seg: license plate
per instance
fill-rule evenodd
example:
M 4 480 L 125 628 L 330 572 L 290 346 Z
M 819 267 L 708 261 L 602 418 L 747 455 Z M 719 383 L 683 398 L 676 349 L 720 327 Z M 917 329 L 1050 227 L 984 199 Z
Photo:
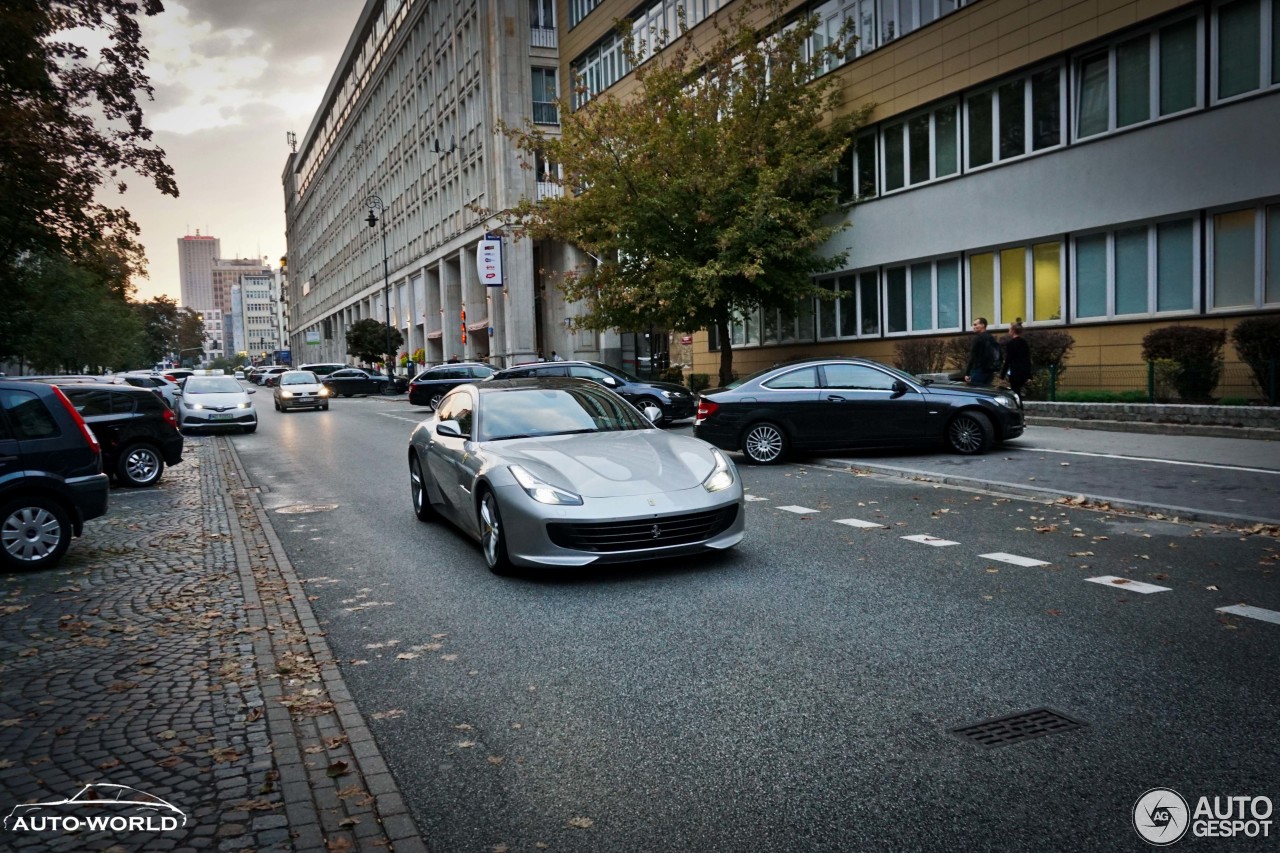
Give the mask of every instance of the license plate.
M 234 414 L 230 413 L 213 413 L 209 416 L 211 420 L 230 420 L 234 418 Z

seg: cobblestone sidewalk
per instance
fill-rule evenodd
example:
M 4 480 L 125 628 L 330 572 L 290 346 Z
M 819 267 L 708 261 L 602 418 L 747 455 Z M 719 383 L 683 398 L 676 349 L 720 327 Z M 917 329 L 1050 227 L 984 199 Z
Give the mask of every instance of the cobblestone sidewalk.
M 183 463 L 166 471 L 158 488 L 139 490 L 113 489 L 109 515 L 90 523 L 57 570 L 0 577 L 0 815 L 11 818 L 0 832 L 0 848 L 22 850 L 425 851 L 392 778 L 349 694 L 287 558 L 226 437 L 188 438 Z M 89 785 L 123 785 L 169 802 L 185 816 L 185 824 L 169 831 L 90 828 L 50 817 L 118 814 L 101 807 L 42 809 L 43 832 L 34 814 L 15 830 L 15 805 L 68 799 Z M 110 796 L 119 789 L 94 788 Z

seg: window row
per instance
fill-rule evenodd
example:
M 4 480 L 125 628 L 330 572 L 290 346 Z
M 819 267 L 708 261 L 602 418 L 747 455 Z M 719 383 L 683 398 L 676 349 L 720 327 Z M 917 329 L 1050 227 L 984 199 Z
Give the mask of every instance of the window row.
M 737 319 L 730 329 L 733 347 L 961 331 L 973 317 L 986 317 L 994 327 L 1020 320 L 1036 324 L 1063 323 L 1070 290 L 1073 319 L 1078 322 L 1200 312 L 1202 268 L 1207 279 L 1204 303 L 1209 311 L 1280 306 L 1280 202 L 1209 214 L 1203 219 L 1191 216 L 1078 235 L 1065 242 L 1053 240 L 838 275 L 816 282 L 826 294 L 792 312 L 764 310 Z M 1068 248 L 1072 262 L 1069 274 L 1066 264 Z
M 1075 57 L 970 90 L 954 99 L 884 123 L 855 137 L 836 177 L 845 200 L 872 197 L 1066 145 L 1068 139 L 1082 140 L 1205 107 L 1206 77 L 1214 104 L 1280 84 L 1280 0 L 1234 0 L 1214 6 L 1208 27 L 1214 60 L 1209 63 L 1204 22 L 1198 13 L 1182 13 L 1144 31 L 1106 43 Z M 1068 113 L 1068 91 L 1074 106 Z

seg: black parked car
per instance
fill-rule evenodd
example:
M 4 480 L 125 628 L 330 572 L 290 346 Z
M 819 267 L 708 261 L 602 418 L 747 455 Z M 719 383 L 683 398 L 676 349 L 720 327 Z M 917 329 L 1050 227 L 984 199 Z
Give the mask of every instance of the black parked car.
M 647 406 L 655 406 L 662 411 L 661 423 L 693 417 L 697 410 L 694 396 L 688 388 L 674 383 L 642 380 L 615 367 L 592 361 L 563 361 L 521 365 L 493 373 L 493 379 L 532 377 L 579 377 L 593 380 L 619 394 L 643 412 Z
M 154 391 L 123 385 L 70 384 L 59 386 L 99 440 L 102 448 L 104 468 L 122 485 L 136 487 L 152 486 L 158 482 L 166 466 L 181 463 L 184 444 L 174 411 Z
M 60 388 L 40 383 L 0 380 L 0 567 L 7 571 L 40 568 L 56 564 L 64 556 L 72 537 L 82 535 L 84 522 L 106 514 L 110 483 L 102 470 L 101 445 Z
M 321 378 L 323 383 L 329 389 L 331 394 L 349 397 L 355 395 L 384 394 L 388 381 L 386 376 L 371 370 L 356 368 L 344 368 Z M 405 383 L 403 379 L 397 379 L 393 387 L 395 391 L 404 391 Z
M 408 400 L 411 404 L 427 406 L 434 410 L 438 405 L 443 396 L 455 387 L 470 382 L 480 381 L 493 375 L 495 371 L 492 367 L 481 363 L 464 362 L 443 364 L 424 370 L 411 380 L 408 387 Z
M 749 461 L 764 465 L 779 462 L 791 451 L 838 450 L 946 444 L 960 454 L 985 453 L 993 444 L 1024 433 L 1023 414 L 1013 394 L 998 389 L 946 384 L 933 385 L 878 362 L 857 358 L 811 359 L 767 369 L 725 387 L 701 393 L 693 435 L 726 450 L 741 450 Z

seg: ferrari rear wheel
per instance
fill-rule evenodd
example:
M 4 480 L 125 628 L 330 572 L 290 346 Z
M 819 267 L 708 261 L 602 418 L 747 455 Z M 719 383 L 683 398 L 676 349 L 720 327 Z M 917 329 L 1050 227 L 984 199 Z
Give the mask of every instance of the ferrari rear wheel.
M 491 572 L 498 575 L 512 574 L 513 568 L 508 555 L 497 499 L 492 490 L 484 492 L 479 510 L 479 524 L 481 536 L 481 544 L 486 564 Z

